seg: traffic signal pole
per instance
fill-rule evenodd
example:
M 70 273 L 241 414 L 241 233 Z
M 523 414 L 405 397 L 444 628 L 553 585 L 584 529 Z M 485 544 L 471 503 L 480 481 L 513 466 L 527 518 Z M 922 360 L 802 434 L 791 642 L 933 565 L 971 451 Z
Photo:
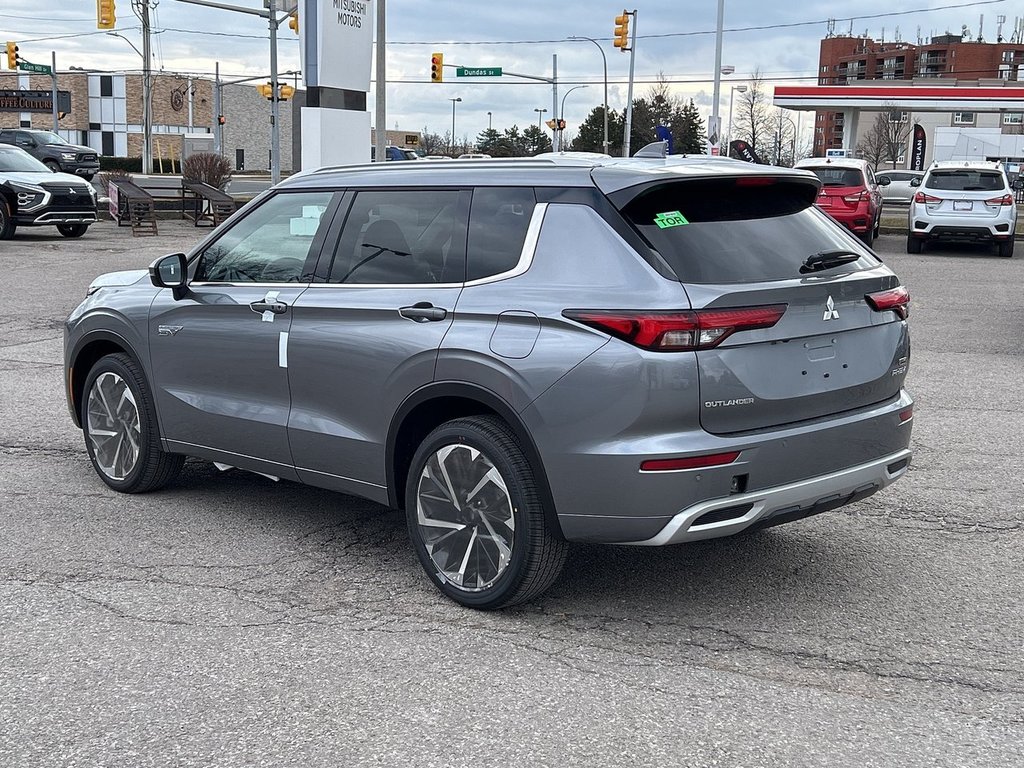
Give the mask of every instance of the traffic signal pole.
M 276 4 L 276 0 L 268 0 L 269 4 L 270 50 L 270 62 L 272 91 L 271 128 L 271 183 L 275 186 L 280 180 L 280 142 L 279 119 L 279 94 L 277 48 L 277 34 L 278 24 Z
M 53 131 L 56 133 L 59 127 L 58 103 L 58 86 L 57 77 L 56 56 L 55 51 L 52 51 L 52 64 L 51 68 L 52 84 L 52 105 Z
M 627 107 L 624 130 L 625 132 L 624 138 L 623 153 L 623 157 L 630 157 L 631 134 L 633 103 L 634 74 L 635 56 L 635 49 L 637 18 L 637 10 L 635 9 L 627 15 L 632 16 L 632 35 L 630 43 L 630 60 L 627 99 Z

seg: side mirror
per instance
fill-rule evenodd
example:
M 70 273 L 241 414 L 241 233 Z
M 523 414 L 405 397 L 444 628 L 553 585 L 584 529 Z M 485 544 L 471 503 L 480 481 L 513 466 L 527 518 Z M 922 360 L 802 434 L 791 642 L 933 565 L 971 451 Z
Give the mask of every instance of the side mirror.
M 890 185 L 891 181 L 890 177 L 882 177 L 877 179 L 878 186 L 886 186 Z
M 150 279 L 154 286 L 162 288 L 170 288 L 174 299 L 179 300 L 188 294 L 187 279 L 187 266 L 185 253 L 177 253 L 160 257 L 149 266 Z
M 919 187 L 921 184 L 922 179 L 918 177 L 917 177 L 910 179 L 910 186 L 913 187 Z

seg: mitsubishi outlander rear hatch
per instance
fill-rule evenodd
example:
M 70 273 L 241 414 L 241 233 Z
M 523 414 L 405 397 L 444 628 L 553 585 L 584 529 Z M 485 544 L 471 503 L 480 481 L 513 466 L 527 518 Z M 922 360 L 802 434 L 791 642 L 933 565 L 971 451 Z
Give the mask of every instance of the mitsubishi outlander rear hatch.
M 654 181 L 610 192 L 609 199 L 655 251 L 684 286 L 692 308 L 667 308 L 661 320 L 665 333 L 651 335 L 651 349 L 667 352 L 693 349 L 698 361 L 702 427 L 711 433 L 724 434 L 774 427 L 827 416 L 883 402 L 898 395 L 907 371 L 909 343 L 904 322 L 910 298 L 896 276 L 867 248 L 813 206 L 819 184 L 808 175 L 746 172 L 732 176 Z

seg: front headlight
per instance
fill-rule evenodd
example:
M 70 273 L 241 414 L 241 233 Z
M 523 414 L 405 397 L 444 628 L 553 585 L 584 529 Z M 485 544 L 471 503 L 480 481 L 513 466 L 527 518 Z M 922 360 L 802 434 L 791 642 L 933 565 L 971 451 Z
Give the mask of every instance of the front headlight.
M 61 152 L 60 155 L 63 160 L 68 161 L 74 161 L 76 158 L 76 153 L 72 152 Z
M 20 212 L 30 212 L 46 205 L 50 198 L 50 193 L 45 190 L 41 187 L 34 185 L 10 182 L 8 186 L 14 191 L 16 195 L 17 207 Z

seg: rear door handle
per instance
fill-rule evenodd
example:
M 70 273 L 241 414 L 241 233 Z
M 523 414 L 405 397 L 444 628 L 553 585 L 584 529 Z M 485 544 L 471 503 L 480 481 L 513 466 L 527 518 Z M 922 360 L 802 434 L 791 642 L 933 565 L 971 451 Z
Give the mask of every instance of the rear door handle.
M 420 323 L 445 320 L 448 312 L 442 308 L 434 307 L 430 302 L 420 302 L 412 306 L 402 307 L 399 311 L 400 315 L 406 318 Z
M 251 310 L 258 313 L 269 312 L 273 314 L 282 314 L 287 311 L 288 305 L 280 301 L 268 301 L 265 299 L 249 303 Z

